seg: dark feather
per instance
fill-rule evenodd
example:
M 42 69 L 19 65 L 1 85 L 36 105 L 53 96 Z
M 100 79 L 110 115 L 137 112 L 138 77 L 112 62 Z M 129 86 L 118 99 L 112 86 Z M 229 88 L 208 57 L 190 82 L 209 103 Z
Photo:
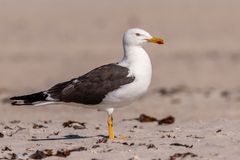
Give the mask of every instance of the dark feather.
M 109 64 L 97 68 L 91 71 L 84 75 L 70 81 L 64 82 L 56 85 L 49 89 L 48 92 L 54 100 L 55 99 L 65 102 L 72 102 L 92 105 L 99 104 L 104 98 L 107 93 L 119 88 L 123 85 L 133 82 L 135 78 L 133 77 L 127 77 L 129 72 L 128 68 L 123 67 L 116 64 Z
M 48 90 L 43 92 L 40 92 L 28 95 L 13 97 L 9 99 L 13 101 L 12 104 L 15 105 L 30 105 L 34 104 L 48 101 L 61 102 L 72 102 L 86 104 L 91 105 L 95 105 L 101 103 L 105 96 L 110 92 L 115 90 L 119 88 L 123 85 L 128 84 L 134 81 L 135 77 L 128 77 L 129 72 L 128 68 L 120 66 L 116 64 L 107 64 L 109 65 L 104 65 L 93 70 L 84 75 L 66 82 L 61 83 L 57 84 Z
M 9 99 L 14 102 L 11 103 L 14 105 L 31 105 L 36 102 L 42 102 L 47 100 L 45 99 L 49 96 L 43 92 L 37 92 L 39 93 L 29 94 L 31 95 L 16 96 Z

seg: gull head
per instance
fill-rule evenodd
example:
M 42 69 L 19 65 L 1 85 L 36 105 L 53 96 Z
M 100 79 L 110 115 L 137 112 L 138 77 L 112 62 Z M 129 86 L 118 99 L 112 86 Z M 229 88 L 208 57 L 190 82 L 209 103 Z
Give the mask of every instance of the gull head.
M 124 33 L 123 40 L 123 44 L 129 46 L 141 46 L 148 42 L 152 43 L 163 44 L 164 44 L 164 40 L 163 39 L 151 36 L 149 33 L 142 29 L 137 28 L 133 28 L 128 30 Z

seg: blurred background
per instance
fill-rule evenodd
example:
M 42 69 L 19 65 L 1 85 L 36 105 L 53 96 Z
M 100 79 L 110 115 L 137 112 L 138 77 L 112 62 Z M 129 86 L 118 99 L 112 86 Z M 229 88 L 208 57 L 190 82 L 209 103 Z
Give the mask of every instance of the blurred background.
M 122 46 L 122 35 L 128 28 L 137 27 L 145 29 L 153 35 L 163 37 L 166 42 L 165 46 L 149 45 L 145 47 L 152 60 L 153 68 L 152 84 L 149 93 L 139 101 L 128 108 L 123 108 L 116 112 L 120 118 L 132 117 L 140 113 L 145 112 L 155 116 L 174 115 L 181 121 L 221 118 L 237 119 L 240 115 L 239 107 L 240 97 L 240 77 L 238 73 L 240 69 L 240 29 L 239 10 L 240 2 L 236 0 L 156 0 L 142 1 L 144 0 L 102 1 L 90 0 L 86 1 L 70 0 L 43 0 L 39 1 L 21 0 L 8 1 L 0 1 L 0 97 L 3 99 L 10 96 L 29 93 L 46 89 L 59 82 L 64 81 L 85 73 L 95 67 L 111 62 L 116 62 L 121 59 L 123 53 Z M 30 118 L 43 119 L 50 116 L 54 119 L 71 118 L 76 119 L 93 117 L 92 111 L 74 107 L 59 106 L 55 107 L 50 106 L 37 108 L 29 107 L 12 107 L 3 100 L 0 104 L 0 119 L 5 120 L 17 118 L 26 120 Z M 105 120 L 105 116 L 99 116 L 96 120 L 101 119 Z M 52 116 L 57 111 L 57 115 Z

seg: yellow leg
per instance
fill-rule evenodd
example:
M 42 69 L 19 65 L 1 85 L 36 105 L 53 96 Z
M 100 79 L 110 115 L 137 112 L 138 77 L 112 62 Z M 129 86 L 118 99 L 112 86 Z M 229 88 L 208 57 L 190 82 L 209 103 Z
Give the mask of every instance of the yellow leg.
M 109 139 L 114 140 L 115 136 L 114 134 L 113 123 L 113 119 L 111 114 L 108 114 L 108 122 L 107 120 L 108 126 L 108 131 Z

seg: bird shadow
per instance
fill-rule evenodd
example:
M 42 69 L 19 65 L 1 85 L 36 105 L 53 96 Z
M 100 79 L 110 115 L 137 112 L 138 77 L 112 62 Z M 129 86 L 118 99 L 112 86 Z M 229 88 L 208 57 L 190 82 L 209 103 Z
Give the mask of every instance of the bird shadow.
M 97 137 L 104 138 L 108 138 L 108 136 L 102 135 L 91 136 L 87 136 L 71 135 L 66 135 L 62 137 L 50 138 L 33 138 L 28 140 L 31 141 L 51 141 L 66 140 L 72 140 L 81 139 L 92 138 Z

